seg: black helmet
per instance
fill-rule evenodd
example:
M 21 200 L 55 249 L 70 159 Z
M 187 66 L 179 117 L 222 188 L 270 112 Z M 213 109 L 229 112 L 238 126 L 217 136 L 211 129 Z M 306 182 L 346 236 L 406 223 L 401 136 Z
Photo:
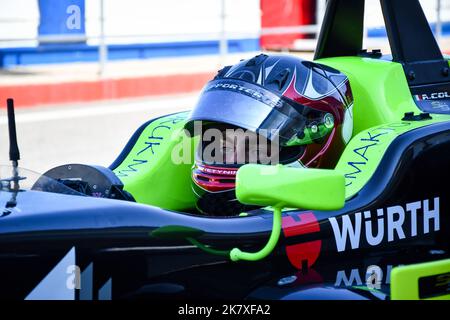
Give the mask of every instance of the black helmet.
M 345 145 L 351 137 L 353 128 L 352 113 L 353 99 L 349 82 L 345 75 L 329 67 L 290 56 L 261 54 L 255 57 L 225 68 L 219 71 L 215 78 L 204 87 L 196 106 L 192 111 L 185 126 L 191 135 L 201 135 L 192 174 L 194 191 L 198 197 L 197 207 L 201 212 L 211 215 L 235 215 L 251 208 L 238 203 L 234 193 L 236 171 L 245 163 L 283 164 L 293 166 L 322 167 L 334 167 Z M 238 150 L 243 151 L 240 156 Z

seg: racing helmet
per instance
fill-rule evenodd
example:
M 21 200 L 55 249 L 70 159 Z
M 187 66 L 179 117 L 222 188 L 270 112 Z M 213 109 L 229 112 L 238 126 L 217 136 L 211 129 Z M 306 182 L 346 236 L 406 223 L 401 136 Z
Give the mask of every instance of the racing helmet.
M 247 60 L 241 60 L 238 64 L 220 69 L 215 78 L 206 84 L 195 107 L 191 112 L 185 125 L 190 136 L 201 135 L 195 156 L 192 172 L 193 191 L 197 197 L 197 209 L 202 213 L 214 216 L 232 216 L 254 208 L 239 203 L 234 193 L 236 173 L 240 166 L 247 163 L 278 164 L 308 167 L 334 168 L 345 146 L 351 138 L 353 129 L 353 97 L 348 78 L 339 71 L 324 65 L 300 59 L 294 56 L 261 54 Z

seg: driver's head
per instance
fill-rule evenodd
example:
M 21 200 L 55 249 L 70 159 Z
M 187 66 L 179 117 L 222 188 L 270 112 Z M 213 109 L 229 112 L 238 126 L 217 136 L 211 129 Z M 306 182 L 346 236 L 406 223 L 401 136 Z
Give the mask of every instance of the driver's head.
M 236 173 L 239 167 L 247 163 L 274 164 L 279 163 L 292 166 L 325 167 L 334 167 L 345 145 L 351 137 L 353 125 L 351 115 L 353 98 L 347 77 L 338 71 L 325 66 L 284 55 L 269 56 L 262 54 L 253 58 L 222 69 L 215 78 L 206 85 L 196 106 L 191 113 L 186 126 L 192 135 L 200 135 L 192 177 L 194 191 L 198 198 L 197 207 L 203 214 L 226 216 L 235 215 L 250 209 L 237 201 L 234 190 Z

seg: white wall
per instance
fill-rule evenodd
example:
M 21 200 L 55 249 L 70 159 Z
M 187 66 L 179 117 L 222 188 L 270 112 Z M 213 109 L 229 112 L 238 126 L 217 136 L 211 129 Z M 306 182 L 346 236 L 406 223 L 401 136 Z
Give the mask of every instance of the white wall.
M 119 38 L 109 39 L 108 43 L 122 43 L 187 40 L 212 38 L 217 40 L 217 35 L 220 31 L 221 0 L 122 0 L 105 0 L 105 34 L 111 37 L 136 35 L 148 37 L 128 38 Z M 258 37 L 260 26 L 260 17 L 259 0 L 226 0 L 226 29 L 233 38 Z M 99 14 L 100 6 L 98 0 L 86 0 L 86 31 L 88 36 L 95 37 L 99 35 Z M 95 39 L 90 43 L 97 43 Z
M 384 22 L 379 1 L 380 0 L 366 0 L 365 19 L 366 26 L 370 28 L 376 27 L 380 27 L 384 26 Z M 439 0 L 419 0 L 423 8 L 428 20 L 431 22 L 436 22 L 437 13 L 436 15 L 437 1 Z M 441 0 L 441 17 L 442 21 L 450 21 L 450 0 Z M 407 2 L 405 0 L 405 5 Z
M 106 34 L 117 38 L 108 39 L 108 43 L 124 43 L 153 42 L 204 39 L 217 39 L 217 34 L 220 30 L 220 0 L 105 0 Z M 39 16 L 37 0 L 0 0 L 0 47 L 11 46 L 36 45 L 36 41 L 20 42 L 3 42 L 2 39 L 32 38 L 37 37 L 37 28 L 39 21 Z M 226 0 L 226 28 L 230 38 L 249 38 L 258 37 L 260 29 L 260 11 L 259 0 Z M 86 0 L 86 31 L 88 37 L 97 37 L 99 33 L 99 0 Z M 366 21 L 369 28 L 383 25 L 383 20 L 379 6 L 379 0 L 366 0 L 367 4 L 366 13 Z M 421 0 L 427 16 L 433 23 L 436 19 L 436 0 Z M 442 0 L 442 21 L 450 21 L 450 0 Z M 137 37 L 119 38 L 131 35 L 145 35 L 148 37 Z M 95 38 L 88 41 L 93 44 L 98 42 Z
M 112 38 L 106 42 L 110 43 L 120 43 L 153 42 L 204 39 L 217 39 L 217 35 L 220 30 L 220 16 L 221 0 L 104 0 L 105 5 L 105 35 L 114 37 L 127 36 L 126 38 Z M 37 0 L 0 0 L 0 46 L 36 45 L 35 41 L 24 43 L 1 42 L 1 39 L 24 38 L 36 38 L 39 15 Z M 226 0 L 226 29 L 230 37 L 237 38 L 258 38 L 260 27 L 260 11 L 259 0 Z M 86 32 L 88 37 L 98 37 L 100 28 L 99 22 L 100 0 L 86 0 Z M 145 35 L 148 37 L 128 37 L 131 35 Z M 98 42 L 95 38 L 88 42 L 93 44 Z
M 32 39 L 37 37 L 37 30 L 39 22 L 39 13 L 37 0 L 0 0 L 0 40 L 22 39 Z M 36 45 L 36 41 L 5 42 L 0 41 L 0 47 L 15 46 L 25 46 Z

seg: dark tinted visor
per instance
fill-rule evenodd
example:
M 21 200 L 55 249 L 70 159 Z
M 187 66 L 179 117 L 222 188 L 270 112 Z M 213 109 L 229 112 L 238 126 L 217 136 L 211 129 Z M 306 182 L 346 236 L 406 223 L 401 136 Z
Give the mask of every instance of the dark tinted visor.
M 211 81 L 206 85 L 202 92 L 196 107 L 192 110 L 185 128 L 190 131 L 191 135 L 202 134 L 194 130 L 194 121 L 208 121 L 228 124 L 252 131 L 263 136 L 272 141 L 278 139 L 281 146 L 286 145 L 288 141 L 303 133 L 306 125 L 316 117 L 318 116 L 317 111 L 304 106 L 299 105 L 294 108 L 288 100 L 282 98 L 258 85 L 235 79 L 222 79 Z

